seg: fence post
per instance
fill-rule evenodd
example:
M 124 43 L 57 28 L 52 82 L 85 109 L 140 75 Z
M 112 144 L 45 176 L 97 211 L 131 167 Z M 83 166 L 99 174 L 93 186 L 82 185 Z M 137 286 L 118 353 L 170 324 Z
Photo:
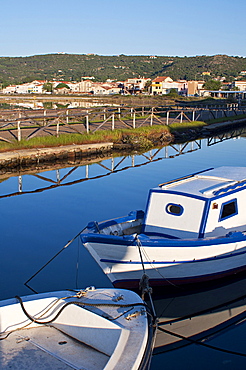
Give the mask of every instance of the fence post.
M 86 118 L 86 132 L 89 133 L 89 117 L 87 113 Z
M 21 120 L 20 122 L 21 116 L 21 112 L 19 112 L 19 119 L 17 123 L 17 137 L 18 141 L 21 141 L 21 127 L 20 129 Z
M 152 106 L 151 115 L 150 126 L 154 125 L 153 124 L 153 108 Z
M 47 113 L 45 109 L 44 112 L 44 126 L 46 126 L 46 118 L 45 118 Z
M 193 110 L 192 113 L 192 121 L 195 121 L 195 110 Z
M 66 121 L 67 125 L 69 122 L 69 118 L 68 117 L 69 112 L 70 111 L 66 110 Z
M 133 129 L 135 129 L 136 125 L 136 114 L 134 110 L 133 117 Z
M 183 121 L 183 111 L 181 111 L 180 119 L 180 123 L 184 122 Z
M 115 116 L 113 112 L 112 117 L 112 132 L 114 130 L 115 126 Z
M 169 111 L 167 111 L 166 122 L 167 127 L 169 123 Z
M 57 122 L 56 134 L 57 138 L 59 135 L 59 118 Z

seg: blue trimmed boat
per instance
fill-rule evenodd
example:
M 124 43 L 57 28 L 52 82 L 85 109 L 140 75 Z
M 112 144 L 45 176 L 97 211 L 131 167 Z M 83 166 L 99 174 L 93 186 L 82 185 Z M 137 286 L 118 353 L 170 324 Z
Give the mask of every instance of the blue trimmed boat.
M 128 288 L 138 288 L 139 282 L 144 272 L 148 275 L 151 286 L 175 285 L 195 283 L 222 278 L 246 269 L 246 167 L 221 167 L 214 169 L 209 169 L 161 184 L 156 188 L 150 190 L 145 213 L 141 211 L 130 212 L 128 216 L 99 223 L 91 221 L 81 235 L 81 241 L 103 270 L 115 287 Z

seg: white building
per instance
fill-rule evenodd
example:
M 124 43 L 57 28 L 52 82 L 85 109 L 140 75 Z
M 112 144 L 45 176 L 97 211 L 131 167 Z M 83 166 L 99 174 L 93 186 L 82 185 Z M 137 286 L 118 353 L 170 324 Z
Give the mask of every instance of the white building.
M 96 95 L 109 95 L 116 94 L 120 93 L 121 89 L 113 84 L 97 83 L 93 83 L 91 87 L 91 92 Z
M 244 80 L 240 80 L 232 82 L 232 88 L 237 88 L 241 91 L 246 91 L 246 81 Z
M 173 89 L 175 89 L 178 93 L 182 87 L 183 89 L 183 82 L 181 83 L 177 81 L 173 81 L 170 77 L 166 76 L 159 76 L 153 80 L 151 86 L 151 94 L 154 95 L 163 95 L 167 94 Z
M 16 92 L 16 85 L 10 85 L 2 89 L 3 94 L 11 94 Z
M 19 94 L 31 94 L 29 93 L 41 94 L 43 91 L 43 83 L 39 83 L 36 81 L 35 81 L 31 83 L 26 83 L 18 85 L 10 85 L 3 89 L 3 93 L 6 94 L 14 93 Z

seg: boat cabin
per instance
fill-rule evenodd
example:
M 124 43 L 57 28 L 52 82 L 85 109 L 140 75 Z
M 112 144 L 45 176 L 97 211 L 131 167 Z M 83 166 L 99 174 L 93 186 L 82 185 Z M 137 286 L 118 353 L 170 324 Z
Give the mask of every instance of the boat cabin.
M 224 236 L 230 232 L 239 231 L 246 231 L 246 167 L 220 167 L 215 169 L 210 169 L 172 181 L 160 184 L 158 188 L 151 189 L 149 195 L 143 228 L 143 233 L 149 235 L 171 238 L 199 238 Z

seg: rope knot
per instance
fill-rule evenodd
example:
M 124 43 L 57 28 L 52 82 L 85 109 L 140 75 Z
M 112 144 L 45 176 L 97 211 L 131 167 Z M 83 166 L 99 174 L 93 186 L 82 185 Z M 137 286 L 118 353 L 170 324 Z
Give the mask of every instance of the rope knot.
M 142 292 L 142 299 L 143 299 L 145 294 L 147 293 L 152 294 L 152 289 L 149 285 L 149 279 L 148 275 L 144 273 L 141 278 L 139 284 L 139 288 Z

